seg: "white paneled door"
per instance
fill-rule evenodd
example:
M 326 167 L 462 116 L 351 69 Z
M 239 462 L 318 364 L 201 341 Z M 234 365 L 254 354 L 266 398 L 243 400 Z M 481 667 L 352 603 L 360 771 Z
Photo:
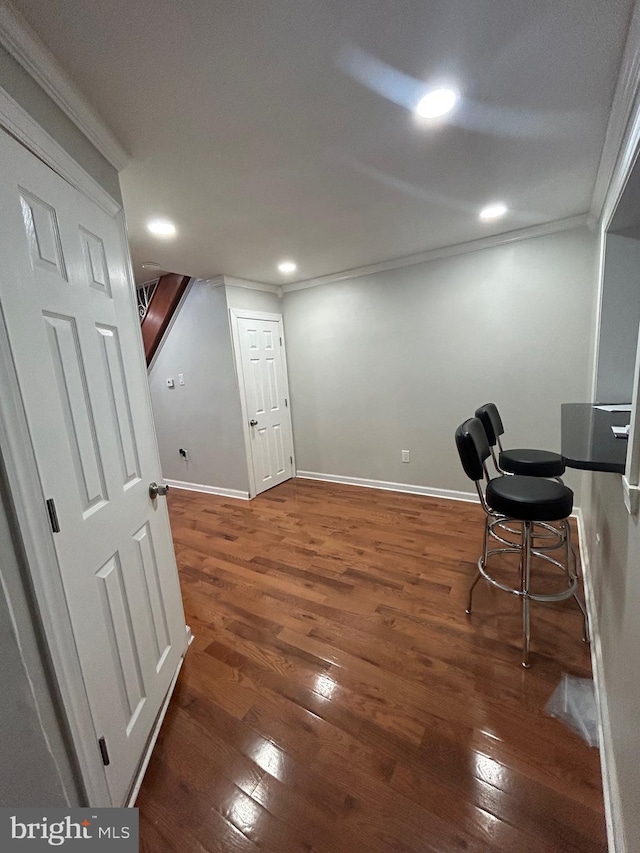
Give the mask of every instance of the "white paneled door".
M 123 805 L 155 721 L 186 646 L 185 624 L 165 499 L 150 500 L 149 484 L 161 478 L 133 296 L 127 274 L 127 251 L 117 222 L 7 135 L 0 131 L 0 300 L 44 500 L 48 508 L 57 559 L 95 731 L 95 755 L 102 755 L 112 804 Z
M 239 378 L 249 430 L 250 461 L 256 495 L 293 477 L 293 446 L 283 341 L 282 318 L 271 315 L 246 315 L 237 314 L 235 318 L 236 353 L 239 358 Z

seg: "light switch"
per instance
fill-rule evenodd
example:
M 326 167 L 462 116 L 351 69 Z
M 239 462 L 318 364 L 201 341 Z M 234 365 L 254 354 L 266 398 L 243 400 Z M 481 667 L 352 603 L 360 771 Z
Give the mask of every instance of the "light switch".
M 166 384 L 168 388 L 174 388 L 175 386 L 175 382 L 173 378 L 167 378 L 166 380 Z
M 178 375 L 178 379 L 179 385 L 183 386 L 185 383 L 184 379 L 184 375 L 183 373 L 179 373 Z

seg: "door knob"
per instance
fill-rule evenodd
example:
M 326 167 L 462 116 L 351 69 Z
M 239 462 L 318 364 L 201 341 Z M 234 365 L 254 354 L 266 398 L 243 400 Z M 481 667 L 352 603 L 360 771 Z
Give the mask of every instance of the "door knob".
M 254 419 L 251 419 L 250 422 L 249 421 L 251 427 L 258 425 L 258 421 Z
M 168 492 L 170 487 L 167 485 L 159 485 L 153 481 L 149 486 L 149 494 L 152 499 L 157 499 L 158 495 L 165 496 Z

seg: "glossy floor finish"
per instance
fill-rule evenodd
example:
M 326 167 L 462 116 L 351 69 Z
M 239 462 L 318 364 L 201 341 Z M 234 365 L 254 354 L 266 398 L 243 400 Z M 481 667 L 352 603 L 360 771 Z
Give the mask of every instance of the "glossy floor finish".
M 581 615 L 573 601 L 552 605 L 533 604 L 532 669 L 520 667 L 520 612 L 516 598 L 479 583 L 471 617 L 463 611 L 481 542 L 482 514 L 477 505 L 296 479 L 247 502 L 181 491 L 171 492 L 169 503 L 188 622 L 195 633 L 139 797 L 142 851 L 305 853 L 417 853 L 461 851 L 576 851 L 606 851 L 599 754 L 542 709 L 564 673 L 590 676 L 589 652 L 581 640 Z

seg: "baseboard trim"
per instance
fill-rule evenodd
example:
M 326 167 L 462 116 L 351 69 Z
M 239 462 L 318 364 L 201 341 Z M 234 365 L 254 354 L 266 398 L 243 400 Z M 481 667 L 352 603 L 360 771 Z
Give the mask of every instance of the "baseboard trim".
M 452 500 L 479 503 L 479 499 L 476 493 L 443 489 L 418 485 L 334 475 L 307 471 L 296 471 L 296 477 L 306 479 L 316 480 L 341 484 L 399 492 Z
M 576 513 L 582 569 L 584 591 L 591 635 L 591 653 L 592 669 L 599 720 L 600 755 L 608 846 L 610 853 L 626 853 L 627 849 L 622 827 L 620 796 L 612 742 L 611 726 L 604 677 L 604 671 L 597 608 L 591 578 L 590 561 L 583 515 L 579 508 Z
M 243 500 L 249 500 L 249 495 L 248 491 L 235 490 L 201 484 L 180 481 L 168 479 L 164 479 L 163 482 L 172 488 L 183 490 L 198 492 Z
M 172 696 L 176 685 L 177 681 L 184 659 L 183 655 L 180 659 L 161 708 L 148 741 L 144 756 L 140 764 L 138 772 L 129 796 L 126 802 L 126 807 L 130 808 L 134 807 L 138 795 L 154 748 Z

